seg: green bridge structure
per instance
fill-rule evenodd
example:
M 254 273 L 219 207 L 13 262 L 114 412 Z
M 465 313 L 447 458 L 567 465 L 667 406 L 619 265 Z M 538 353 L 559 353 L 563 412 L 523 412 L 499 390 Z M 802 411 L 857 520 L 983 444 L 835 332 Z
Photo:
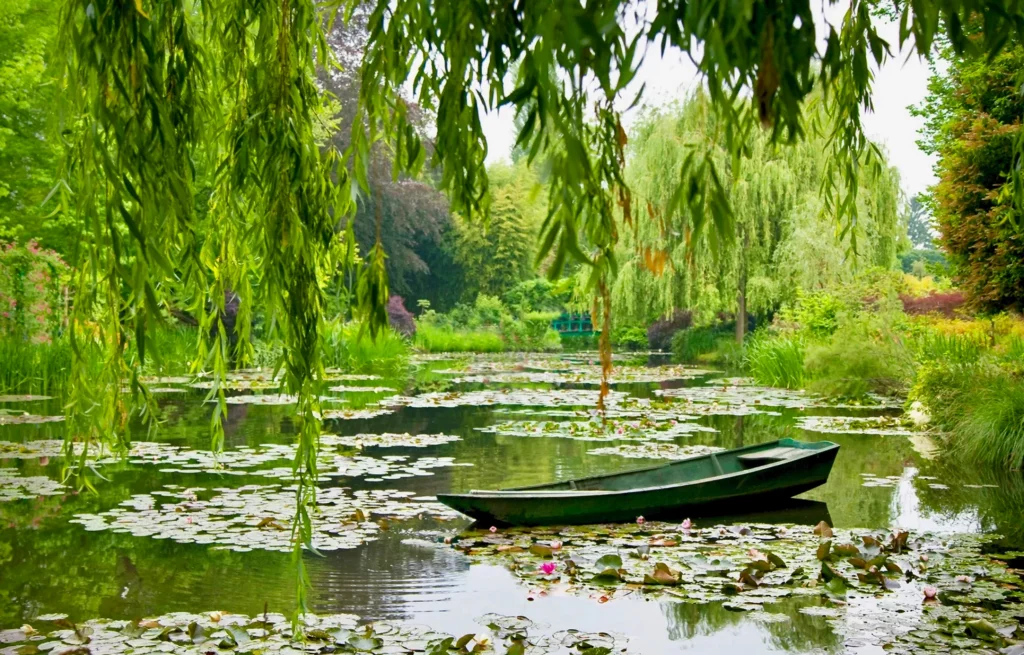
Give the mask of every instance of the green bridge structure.
M 598 333 L 594 329 L 590 313 L 586 312 L 574 313 L 564 312 L 552 322 L 552 327 L 561 334 L 566 335 L 571 335 L 588 336 Z

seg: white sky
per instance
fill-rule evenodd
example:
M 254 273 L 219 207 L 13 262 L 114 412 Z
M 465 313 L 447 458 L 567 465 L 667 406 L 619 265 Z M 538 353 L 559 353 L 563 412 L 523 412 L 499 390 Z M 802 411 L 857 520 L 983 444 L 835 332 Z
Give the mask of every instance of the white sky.
M 907 59 L 905 51 L 886 61 L 881 70 L 876 70 L 873 92 L 874 112 L 865 115 L 863 121 L 867 136 L 886 148 L 890 161 L 899 169 L 903 189 L 909 197 L 925 190 L 934 183 L 933 158 L 920 150 L 915 143 L 922 120 L 911 116 L 908 107 L 920 103 L 926 95 L 929 70 L 927 63 L 914 56 Z M 696 70 L 692 63 L 677 52 L 667 51 L 664 59 L 653 46 L 642 64 L 633 85 L 647 84 L 643 103 L 649 105 L 661 105 L 681 97 L 698 83 Z M 488 163 L 508 158 L 515 139 L 511 113 L 508 109 L 483 116 L 482 122 L 489 146 Z M 833 24 L 838 24 L 847 4 L 843 1 L 838 5 L 816 10 L 817 33 L 823 38 L 828 33 L 823 24 L 827 18 Z M 878 24 L 879 33 L 895 49 L 898 39 L 898 26 L 893 24 Z

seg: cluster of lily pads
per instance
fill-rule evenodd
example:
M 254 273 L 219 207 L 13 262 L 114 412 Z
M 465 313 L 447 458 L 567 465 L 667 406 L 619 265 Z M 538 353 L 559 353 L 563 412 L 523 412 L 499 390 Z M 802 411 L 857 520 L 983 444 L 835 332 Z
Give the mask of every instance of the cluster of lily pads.
M 391 433 L 383 433 L 363 434 L 341 436 L 335 435 L 321 435 L 320 441 L 322 446 L 347 446 L 357 448 L 380 447 L 427 447 L 440 445 L 461 440 L 460 436 L 442 433 L 430 434 Z
M 546 625 L 521 616 L 484 615 L 475 620 L 481 627 L 479 632 L 458 636 L 441 633 L 426 627 L 386 621 L 362 623 L 357 615 L 303 615 L 297 627 L 279 612 L 253 616 L 215 611 L 198 614 L 180 612 L 134 621 L 98 619 L 76 624 L 62 614 L 43 615 L 17 629 L 0 631 L 0 655 L 49 652 L 55 655 L 140 655 L 144 653 L 191 655 L 198 653 L 278 653 L 288 655 L 308 653 L 363 653 L 367 655 L 393 655 L 405 653 L 423 653 L 442 655 L 500 651 L 514 655 L 572 653 L 576 655 L 602 655 L 627 652 L 625 637 L 608 633 L 590 634 L 573 630 L 549 632 Z
M 185 488 L 175 485 L 167 485 L 149 494 L 134 495 L 117 507 L 100 514 L 78 514 L 70 521 L 83 525 L 87 531 L 109 530 L 141 537 L 172 540 L 182 543 L 210 544 L 218 548 L 244 552 L 256 549 L 291 552 L 293 544 L 292 520 L 295 514 L 296 487 L 273 484 L 264 486 L 254 485 L 209 490 L 202 487 Z M 318 490 L 316 507 L 309 510 L 312 527 L 312 546 L 321 551 L 354 548 L 374 539 L 378 532 L 392 521 L 428 516 L 441 520 L 453 520 L 462 516 L 433 500 L 421 499 L 414 493 L 392 490 L 350 490 L 341 486 Z
M 724 450 L 719 447 L 695 444 L 680 445 L 676 444 L 653 441 L 644 443 L 628 444 L 592 449 L 587 452 L 591 455 L 610 455 L 631 458 L 683 460 Z
M 567 406 L 596 407 L 599 395 L 598 390 L 582 389 L 488 389 L 463 392 L 432 392 L 410 397 L 401 397 L 382 402 L 387 406 L 406 406 L 416 408 L 503 405 L 514 405 L 544 407 L 562 407 Z M 610 406 L 627 399 L 627 394 L 612 390 L 604 401 Z
M 8 468 L 0 468 L 0 502 L 36 498 L 40 496 L 49 496 L 65 494 L 67 490 L 64 485 L 46 476 L 22 476 L 16 469 Z
M 527 370 L 529 366 L 522 366 L 509 370 L 493 370 L 457 376 L 451 379 L 451 383 L 516 384 L 600 384 L 602 374 L 600 366 L 582 365 L 563 370 Z M 708 375 L 713 372 L 682 365 L 667 365 L 656 367 L 634 366 L 615 366 L 609 380 L 610 384 L 663 382 L 671 380 L 689 380 Z M 441 373 L 458 374 L 460 371 L 448 370 Z
M 587 420 L 553 421 L 508 421 L 477 428 L 482 431 L 494 433 L 504 436 L 529 437 L 555 437 L 586 441 L 612 441 L 627 440 L 650 441 L 672 441 L 679 437 L 689 436 L 696 432 L 716 432 L 714 428 L 673 418 L 666 420 L 655 420 L 645 417 L 631 419 L 611 418 L 587 415 Z
M 4 409 L 0 409 L 0 425 L 34 424 L 38 424 L 54 422 L 60 422 L 64 420 L 64 415 L 37 415 L 25 411 Z
M 516 529 L 467 532 L 448 541 L 476 562 L 503 563 L 535 594 L 556 592 L 594 598 L 601 602 L 638 594 L 699 604 L 719 603 L 737 612 L 757 612 L 786 598 L 809 598 L 815 601 L 799 611 L 826 617 L 834 631 L 851 644 L 875 646 L 890 652 L 917 652 L 921 649 L 1017 653 L 1024 647 L 1024 633 L 1019 622 L 1024 615 L 1024 583 L 1020 571 L 1010 568 L 1002 559 L 988 555 L 997 536 L 911 534 L 898 530 L 886 534 L 865 530 L 834 530 L 822 521 L 817 527 L 768 525 L 726 526 L 699 529 L 688 520 L 681 525 L 646 522 L 639 516 L 637 525 L 604 525 L 522 530 Z
M 885 436 L 911 436 L 919 431 L 913 428 L 913 423 L 903 416 L 883 416 L 854 417 L 848 416 L 802 416 L 797 419 L 796 426 L 801 429 L 815 432 L 837 434 L 863 434 Z

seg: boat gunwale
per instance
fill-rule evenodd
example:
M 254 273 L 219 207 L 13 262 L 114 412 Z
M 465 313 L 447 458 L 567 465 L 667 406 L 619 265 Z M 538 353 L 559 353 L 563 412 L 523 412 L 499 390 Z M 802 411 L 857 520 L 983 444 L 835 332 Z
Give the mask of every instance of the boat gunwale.
M 805 453 L 759 466 L 696 480 L 665 485 L 644 487 L 622 490 L 551 490 L 545 491 L 541 489 L 497 490 L 472 490 L 466 493 L 452 494 L 437 494 L 437 498 L 482 498 L 493 499 L 507 497 L 512 499 L 535 498 L 553 498 L 590 497 L 602 495 L 624 495 L 676 489 L 722 480 L 755 472 L 788 465 L 802 460 L 813 455 L 838 450 L 839 444 L 825 440 L 813 442 L 797 442 L 806 445 L 828 444 L 821 448 L 801 448 Z M 667 464 L 589 478 L 576 479 L 572 481 L 594 479 L 655 470 L 680 463 L 709 457 L 720 453 L 709 454 L 677 461 Z M 756 448 L 781 441 L 772 442 L 731 450 L 730 453 Z M 565 484 L 568 480 L 551 484 Z

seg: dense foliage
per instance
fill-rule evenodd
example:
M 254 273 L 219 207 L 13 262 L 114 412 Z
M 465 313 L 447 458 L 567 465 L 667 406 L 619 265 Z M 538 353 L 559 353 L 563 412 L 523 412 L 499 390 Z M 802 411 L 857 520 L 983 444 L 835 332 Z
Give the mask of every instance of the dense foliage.
M 886 165 L 861 175 L 858 204 L 861 220 L 843 238 L 836 238 L 833 218 L 824 211 L 820 196 L 825 166 L 825 138 L 810 138 L 790 147 L 774 146 L 764 133 L 752 133 L 747 144 L 749 163 L 732 176 L 723 174 L 722 182 L 733 210 L 732 232 L 700 233 L 696 226 L 699 221 L 690 208 L 669 211 L 673 172 L 692 153 L 700 151 L 728 173 L 728 152 L 721 136 L 723 129 L 704 94 L 698 93 L 674 109 L 650 114 L 640 123 L 628 152 L 627 178 L 649 218 L 624 231 L 619 257 L 623 264 L 612 291 L 616 320 L 646 325 L 657 317 L 683 308 L 693 312 L 698 323 L 706 323 L 722 312 L 735 315 L 738 339 L 746 332 L 746 314 L 770 315 L 783 303 L 794 299 L 800 291 L 817 289 L 849 277 L 856 266 L 849 261 L 848 250 L 857 242 L 856 261 L 863 267 L 893 267 L 901 233 L 898 174 Z
M 959 55 L 950 45 L 939 50 L 944 71 L 934 73 L 929 84 L 929 95 L 918 111 L 927 121 L 920 144 L 926 151 L 937 154 L 939 181 L 934 190 L 934 214 L 941 233 L 940 242 L 948 256 L 958 282 L 976 308 L 988 311 L 1024 308 L 1024 225 L 1014 204 L 1012 172 L 1015 168 L 1015 149 L 1021 138 L 1020 124 L 1024 109 L 1024 98 L 1020 93 L 1020 71 L 1024 63 L 1024 46 L 1016 39 L 994 58 Z

